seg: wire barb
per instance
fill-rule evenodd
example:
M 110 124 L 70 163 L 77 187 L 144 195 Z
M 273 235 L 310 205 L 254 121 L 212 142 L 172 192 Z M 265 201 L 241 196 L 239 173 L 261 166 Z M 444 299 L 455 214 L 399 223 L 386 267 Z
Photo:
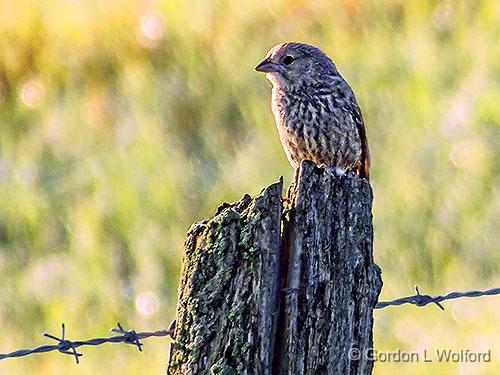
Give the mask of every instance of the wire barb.
M 120 334 L 106 338 L 95 338 L 84 341 L 75 341 L 67 340 L 65 336 L 65 324 L 62 323 L 61 338 L 48 333 L 44 333 L 43 336 L 58 342 L 54 345 L 45 345 L 32 349 L 23 349 L 4 354 L 0 354 L 0 360 L 5 359 L 25 356 L 37 353 L 41 353 L 53 351 L 58 351 L 61 353 L 71 355 L 75 358 L 76 364 L 79 364 L 79 358 L 84 354 L 76 352 L 78 347 L 87 345 L 96 346 L 106 343 L 125 343 L 135 345 L 139 351 L 142 351 L 142 344 L 140 340 L 152 337 L 158 337 L 169 336 L 168 330 L 160 330 L 149 332 L 137 332 L 134 330 L 125 330 L 119 322 L 116 327 L 111 329 L 111 331 Z
M 142 345 L 143 345 L 139 340 L 139 339 L 135 330 L 127 330 L 129 331 L 124 330 L 119 322 L 118 322 L 116 327 L 112 328 L 111 331 L 114 332 L 119 333 L 123 335 L 125 339 L 124 342 L 129 344 L 134 345 L 138 348 L 138 350 L 142 352 Z
M 77 352 L 75 347 L 72 341 L 68 340 L 65 339 L 65 325 L 66 324 L 62 323 L 61 338 L 59 338 L 50 334 L 46 333 L 43 334 L 43 336 L 50 338 L 54 340 L 58 341 L 58 346 L 57 350 L 62 353 L 65 354 L 73 355 L 75 358 L 76 364 L 79 364 L 79 357 L 84 355 L 82 354 Z
M 430 303 L 436 304 L 441 310 L 445 310 L 443 306 L 440 302 L 447 300 L 455 299 L 465 297 L 477 297 L 491 295 L 496 295 L 500 294 L 500 288 L 493 288 L 488 290 L 482 291 L 454 292 L 452 292 L 444 296 L 440 295 L 434 297 L 429 295 L 421 294 L 420 293 L 418 288 L 415 284 L 414 288 L 415 290 L 415 295 L 397 299 L 390 301 L 385 301 L 376 303 L 375 309 L 380 309 L 389 306 L 398 306 L 406 303 L 415 305 L 419 307 L 423 307 Z
M 170 324 L 168 329 L 149 332 L 137 332 L 134 330 L 125 330 L 119 322 L 116 327 L 112 328 L 110 331 L 120 334 L 106 338 L 95 338 L 84 341 L 75 341 L 67 340 L 65 336 L 65 324 L 63 323 L 61 328 L 61 338 L 57 337 L 48 333 L 42 335 L 58 342 L 56 345 L 46 345 L 31 349 L 21 349 L 10 353 L 0 354 L 0 360 L 11 358 L 26 356 L 31 354 L 48 352 L 57 350 L 61 353 L 71 355 L 75 358 L 76 363 L 79 364 L 79 357 L 84 355 L 76 351 L 78 347 L 87 345 L 96 346 L 106 343 L 124 343 L 133 345 L 137 347 L 140 352 L 143 344 L 139 341 L 153 336 L 157 337 L 172 336 L 175 326 L 175 320 Z M 380 302 L 376 304 L 375 309 L 380 309 L 389 306 L 398 306 L 407 303 L 422 307 L 432 303 L 436 304 L 442 311 L 444 308 L 440 302 L 464 297 L 476 297 L 500 294 L 500 288 L 495 288 L 483 291 L 455 292 L 450 293 L 444 296 L 439 295 L 434 297 L 429 295 L 421 294 L 417 286 L 415 286 L 415 295 L 397 299 L 390 301 Z

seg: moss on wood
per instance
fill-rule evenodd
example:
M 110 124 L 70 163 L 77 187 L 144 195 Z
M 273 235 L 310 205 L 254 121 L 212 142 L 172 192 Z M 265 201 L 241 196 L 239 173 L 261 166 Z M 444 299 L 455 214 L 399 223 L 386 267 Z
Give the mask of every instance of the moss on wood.
M 194 224 L 188 232 L 179 288 L 177 319 L 168 370 L 169 374 L 365 374 L 372 372 L 372 363 L 365 358 L 355 361 L 349 359 L 348 352 L 353 346 L 362 351 L 372 347 L 373 310 L 381 287 L 380 271 L 373 261 L 373 249 L 371 212 L 372 194 L 369 183 L 354 176 L 336 177 L 305 161 L 301 167 L 297 183 L 290 188 L 285 210 L 281 203 L 282 181 L 271 185 L 253 199 L 246 195 L 237 203 L 221 205 L 212 219 Z

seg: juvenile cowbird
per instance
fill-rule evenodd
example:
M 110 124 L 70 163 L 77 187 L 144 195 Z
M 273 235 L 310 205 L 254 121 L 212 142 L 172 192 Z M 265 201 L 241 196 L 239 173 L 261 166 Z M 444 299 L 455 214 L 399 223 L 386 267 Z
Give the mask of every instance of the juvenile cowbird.
M 319 49 L 310 45 L 299 43 L 284 43 L 273 47 L 264 59 L 255 69 L 260 72 L 264 72 L 273 85 L 272 94 L 272 108 L 282 144 L 289 161 L 294 168 L 298 168 L 302 160 L 308 159 L 339 176 L 352 169 L 358 176 L 369 179 L 370 159 L 364 124 L 359 106 L 350 87 L 337 70 L 335 64 Z

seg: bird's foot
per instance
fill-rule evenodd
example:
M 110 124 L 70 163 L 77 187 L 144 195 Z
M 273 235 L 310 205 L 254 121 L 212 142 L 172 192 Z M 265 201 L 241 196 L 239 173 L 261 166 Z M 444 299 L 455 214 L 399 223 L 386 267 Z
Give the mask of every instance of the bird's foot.
M 333 167 L 325 167 L 325 169 L 327 172 L 332 174 L 340 178 L 345 176 L 346 175 L 346 171 L 341 168 L 337 166 Z

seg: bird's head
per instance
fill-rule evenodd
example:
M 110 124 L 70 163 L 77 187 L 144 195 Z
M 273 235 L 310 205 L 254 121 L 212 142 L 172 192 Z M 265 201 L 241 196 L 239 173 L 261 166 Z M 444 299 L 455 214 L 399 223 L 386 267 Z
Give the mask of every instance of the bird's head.
M 319 49 L 307 44 L 290 42 L 277 45 L 270 50 L 265 59 L 254 69 L 258 71 L 266 73 L 266 77 L 272 82 L 273 86 L 286 89 L 289 88 L 314 85 L 325 80 L 328 76 L 332 76 L 336 74 L 336 68 L 332 60 Z

